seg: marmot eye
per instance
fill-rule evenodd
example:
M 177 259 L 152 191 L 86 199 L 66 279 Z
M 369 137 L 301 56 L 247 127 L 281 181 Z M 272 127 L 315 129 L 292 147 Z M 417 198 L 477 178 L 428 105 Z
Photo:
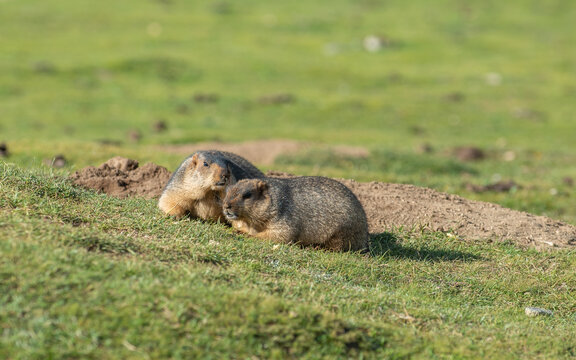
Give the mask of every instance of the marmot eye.
M 247 192 L 243 194 L 242 197 L 244 199 L 249 199 L 251 196 L 252 195 L 251 192 Z
M 210 165 L 205 161 L 204 160 L 203 164 L 206 168 L 207 167 Z

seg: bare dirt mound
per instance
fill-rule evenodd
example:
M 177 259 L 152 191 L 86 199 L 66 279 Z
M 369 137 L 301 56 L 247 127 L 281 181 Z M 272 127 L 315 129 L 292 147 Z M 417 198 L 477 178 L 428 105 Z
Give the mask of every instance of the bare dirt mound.
M 569 247 L 576 246 L 576 227 L 556 220 L 506 208 L 496 204 L 466 199 L 456 195 L 438 192 L 432 189 L 403 184 L 391 184 L 375 182 L 367 183 L 359 183 L 352 180 L 340 180 L 356 194 L 363 205 L 367 214 L 371 232 L 379 233 L 399 226 L 422 228 L 429 230 L 448 232 L 465 239 L 497 241 L 510 240 L 517 244 L 541 249 L 555 247 Z
M 133 196 L 139 196 L 147 198 L 152 198 L 159 197 L 164 187 L 171 175 L 169 171 L 165 168 L 149 162 L 140 168 L 137 161 L 120 157 L 116 157 L 109 160 L 98 167 L 89 166 L 73 174 L 70 178 L 76 185 L 91 189 L 121 198 Z
M 162 146 L 161 150 L 183 155 L 187 155 L 199 150 L 211 149 L 231 152 L 235 153 L 258 165 L 272 165 L 279 155 L 294 154 L 307 149 L 313 146 L 309 143 L 290 140 L 259 140 L 239 143 L 205 142 L 191 144 Z M 326 148 L 336 154 L 344 155 L 352 157 L 367 157 L 370 153 L 366 148 L 353 146 L 331 146 Z
M 509 240 L 519 245 L 541 249 L 576 247 L 576 227 L 556 220 L 510 209 L 491 203 L 468 200 L 459 196 L 411 185 L 379 183 L 381 182 L 361 183 L 352 180 L 338 179 L 355 193 L 365 208 L 371 233 L 391 231 L 399 227 L 448 232 L 464 240 L 502 241 Z M 149 163 L 140 168 L 137 161 L 116 157 L 97 167 L 88 167 L 70 176 L 75 184 L 94 189 L 117 197 L 140 196 L 147 198 L 157 198 L 171 175 L 164 167 Z M 286 177 L 293 175 L 276 172 L 269 172 L 267 176 Z

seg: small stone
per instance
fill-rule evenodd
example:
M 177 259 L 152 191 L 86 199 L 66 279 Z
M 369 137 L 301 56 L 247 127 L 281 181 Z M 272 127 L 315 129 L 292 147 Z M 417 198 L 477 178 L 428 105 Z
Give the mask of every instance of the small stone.
M 485 74 L 485 80 L 488 85 L 493 86 L 497 86 L 501 85 L 502 81 L 502 75 L 498 73 L 492 72 Z
M 381 39 L 377 36 L 373 35 L 369 35 L 364 38 L 363 43 L 365 49 L 369 52 L 375 52 L 379 51 L 382 47 Z
M 387 37 L 374 35 L 367 35 L 363 40 L 363 46 L 366 51 L 373 53 L 380 51 L 382 48 L 387 47 L 391 45 L 391 41 Z
M 541 308 L 535 307 L 526 307 L 525 309 L 525 313 L 526 315 L 531 317 L 542 316 L 552 316 L 553 312 L 549 310 Z
M 516 158 L 516 153 L 513 151 L 505 151 L 503 155 L 503 160 L 509 162 L 514 161 Z

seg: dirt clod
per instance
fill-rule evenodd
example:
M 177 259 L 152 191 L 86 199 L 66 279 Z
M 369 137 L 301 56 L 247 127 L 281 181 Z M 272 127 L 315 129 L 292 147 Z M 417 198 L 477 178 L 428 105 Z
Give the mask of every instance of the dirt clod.
M 168 127 L 167 123 L 166 121 L 162 119 L 159 119 L 153 123 L 153 131 L 157 133 L 161 133 L 166 131 Z
M 475 147 L 458 147 L 453 149 L 452 153 L 458 160 L 463 161 L 477 161 L 482 160 L 486 158 L 486 154 L 482 149 Z
M 52 74 L 57 72 L 57 70 L 54 64 L 50 62 L 46 61 L 39 61 L 33 64 L 33 70 L 38 73 L 45 74 Z
M 432 145 L 428 143 L 422 143 L 417 146 L 415 150 L 417 154 L 430 154 L 434 152 L 434 149 Z
M 6 143 L 2 142 L 1 144 L 0 142 L 0 157 L 7 157 L 9 156 L 8 147 Z
M 142 133 L 137 129 L 133 129 L 128 132 L 128 139 L 132 142 L 138 142 L 140 141 L 142 137 Z
M 468 191 L 479 193 L 488 192 L 509 192 L 515 189 L 519 189 L 522 187 L 512 180 L 506 181 L 500 181 L 493 183 L 485 185 L 479 185 L 468 183 L 465 186 Z
M 117 169 L 123 172 L 130 172 L 138 168 L 139 164 L 138 161 L 117 156 L 109 160 L 100 166 L 104 169 L 109 170 Z
M 445 98 L 447 101 L 456 103 L 463 102 L 466 98 L 465 94 L 461 92 L 457 91 L 453 92 L 452 92 L 446 95 Z
M 277 105 L 295 103 L 296 99 L 294 95 L 285 93 L 280 93 L 282 94 L 276 94 L 266 95 L 259 98 L 258 101 L 260 104 L 273 105 Z
M 218 94 L 210 93 L 198 93 L 193 96 L 193 101 L 197 103 L 214 103 L 218 102 L 220 98 Z

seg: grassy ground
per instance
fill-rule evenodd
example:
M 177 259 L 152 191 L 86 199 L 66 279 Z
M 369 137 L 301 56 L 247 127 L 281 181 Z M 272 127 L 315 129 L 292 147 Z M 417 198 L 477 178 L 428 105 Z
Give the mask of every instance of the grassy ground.
M 160 151 L 159 145 L 211 140 L 242 141 L 269 137 L 366 146 L 373 154 L 365 159 L 351 159 L 317 150 L 281 159 L 268 169 L 422 185 L 576 223 L 572 179 L 576 179 L 573 112 L 576 90 L 572 80 L 576 61 L 576 33 L 572 30 L 576 7 L 571 1 L 435 1 L 334 1 L 300 2 L 232 1 L 188 2 L 175 0 L 102 2 L 59 0 L 0 1 L 0 142 L 7 142 L 11 156 L 0 164 L 0 321 L 2 328 L 0 355 L 5 358 L 66 358 L 251 357 L 364 357 L 542 358 L 574 356 L 573 252 L 538 253 L 511 245 L 462 244 L 441 234 L 424 234 L 401 228 L 373 238 L 373 255 L 335 254 L 268 244 L 233 234 L 226 226 L 187 221 L 174 222 L 159 215 L 153 202 L 137 200 L 120 201 L 72 188 L 62 178 L 75 170 L 121 155 L 176 168 L 182 157 Z M 471 193 L 465 183 L 484 185 L 500 179 L 516 181 L 519 186 L 509 193 Z M 455 160 L 450 151 L 457 146 L 477 146 L 489 154 L 485 161 L 470 163 Z M 522 309 L 530 304 L 555 310 L 554 318 L 526 319 Z M 70 165 L 54 173 L 42 161 L 62 152 Z M 369 34 L 385 38 L 379 52 L 366 51 L 362 43 Z M 287 93 L 294 101 L 282 105 L 261 99 Z M 152 125 L 160 119 L 169 124 L 166 132 L 156 133 Z M 434 149 L 423 155 L 416 150 L 426 143 Z M 135 130 L 141 134 L 139 141 L 128 135 Z
M 224 225 L 185 220 L 175 221 L 158 215 L 154 203 L 139 199 L 122 201 L 72 187 L 57 176 L 2 165 L 0 200 L 1 272 L 0 313 L 3 335 L 0 341 L 0 355 L 4 358 L 158 358 L 289 357 L 300 358 L 339 357 L 492 358 L 533 358 L 568 357 L 574 355 L 575 276 L 573 270 L 576 265 L 574 252 L 541 253 L 517 248 L 512 244 L 464 244 L 440 233 L 423 233 L 401 229 L 372 237 L 371 255 L 340 254 L 268 243 L 236 235 Z M 529 318 L 524 315 L 524 306 L 542 306 L 556 312 L 552 318 Z

